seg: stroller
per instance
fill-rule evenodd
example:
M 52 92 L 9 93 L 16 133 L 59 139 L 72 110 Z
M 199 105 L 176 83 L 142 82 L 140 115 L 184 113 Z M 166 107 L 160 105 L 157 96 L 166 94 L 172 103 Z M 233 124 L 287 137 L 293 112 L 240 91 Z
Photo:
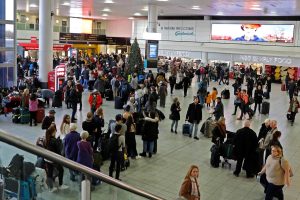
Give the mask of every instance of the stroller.
M 235 134 L 234 132 L 226 131 L 227 135 L 227 139 L 226 140 L 222 145 L 221 150 L 221 154 L 224 160 L 221 165 L 222 165 L 222 168 L 226 167 L 224 166 L 228 166 L 230 170 L 231 166 L 231 163 L 227 161 L 230 160 L 235 160 L 234 153 L 233 149 L 234 149 L 233 141 L 235 136 Z

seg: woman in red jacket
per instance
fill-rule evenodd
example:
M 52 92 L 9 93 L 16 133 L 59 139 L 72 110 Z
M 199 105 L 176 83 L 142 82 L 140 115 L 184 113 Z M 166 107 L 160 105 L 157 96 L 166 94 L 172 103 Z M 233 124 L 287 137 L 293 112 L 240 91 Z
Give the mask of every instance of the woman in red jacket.
M 103 103 L 102 98 L 100 93 L 95 89 L 90 95 L 89 98 L 89 100 L 88 100 L 91 107 L 91 112 L 94 113 L 102 104 Z

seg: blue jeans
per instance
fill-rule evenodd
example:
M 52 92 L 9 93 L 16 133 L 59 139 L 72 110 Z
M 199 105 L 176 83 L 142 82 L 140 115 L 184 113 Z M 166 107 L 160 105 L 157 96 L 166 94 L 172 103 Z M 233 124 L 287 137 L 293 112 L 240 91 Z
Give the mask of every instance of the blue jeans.
M 84 79 L 83 85 L 84 89 L 88 88 L 88 82 L 89 80 L 88 79 Z
M 147 141 L 143 140 L 143 153 L 151 153 L 152 154 L 153 153 L 154 145 L 154 141 Z M 149 148 L 148 150 L 148 146 L 149 144 Z
M 195 121 L 194 123 L 191 123 L 190 134 L 191 136 L 194 128 L 194 137 L 198 137 L 198 129 L 199 123 L 198 125 Z M 194 127 L 195 125 L 195 129 Z
M 172 120 L 171 129 L 174 130 L 173 128 L 175 124 L 175 131 L 177 131 L 178 124 L 178 120 Z

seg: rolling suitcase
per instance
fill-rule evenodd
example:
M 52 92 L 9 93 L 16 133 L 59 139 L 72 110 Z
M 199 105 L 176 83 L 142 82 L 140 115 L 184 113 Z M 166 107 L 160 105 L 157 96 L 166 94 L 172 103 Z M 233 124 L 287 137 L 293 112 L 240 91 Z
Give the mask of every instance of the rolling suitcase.
M 115 98 L 115 104 L 114 105 L 115 109 L 123 109 L 123 103 L 121 97 L 117 96 Z
M 54 95 L 52 103 L 52 107 L 59 107 L 57 108 L 62 107 L 62 99 L 61 95 Z
M 30 113 L 28 109 L 21 108 L 20 111 L 20 122 L 21 124 L 25 124 L 30 122 Z
M 211 148 L 211 154 L 210 163 L 212 167 L 217 168 L 219 167 L 220 161 L 220 149 L 219 145 L 214 144 Z
M 183 123 L 182 130 L 182 134 L 185 135 L 190 135 L 190 131 L 191 125 L 189 123 L 185 123 L 184 125 Z
M 261 115 L 262 114 L 266 114 L 264 115 L 269 114 L 270 107 L 270 103 L 265 101 L 265 102 L 262 103 Z
M 38 108 L 38 110 L 36 116 L 36 122 L 38 123 L 42 123 L 43 120 L 45 116 L 45 109 L 43 108 Z
M 111 89 L 107 89 L 105 92 L 105 96 L 107 101 L 112 101 L 114 99 L 113 96 L 113 91 Z

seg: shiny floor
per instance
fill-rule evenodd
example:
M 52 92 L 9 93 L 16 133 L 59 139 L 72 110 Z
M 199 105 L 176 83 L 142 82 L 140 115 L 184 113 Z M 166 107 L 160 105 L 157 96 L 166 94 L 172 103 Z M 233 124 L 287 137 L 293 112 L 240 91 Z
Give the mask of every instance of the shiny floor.
M 188 105 L 192 102 L 192 96 L 197 92 L 197 85 L 194 78 L 192 86 L 188 91 L 188 96 L 184 98 L 182 90 L 176 90 L 173 96 L 168 95 L 167 100 L 166 108 L 160 108 L 165 114 L 167 118 L 159 124 L 160 131 L 158 143 L 158 153 L 151 158 L 143 158 L 136 160 L 131 160 L 131 165 L 126 171 L 122 172 L 120 177 L 124 182 L 169 200 L 177 198 L 179 189 L 185 175 L 190 165 L 195 164 L 200 167 L 200 188 L 202 200 L 260 200 L 264 199 L 263 189 L 256 179 L 246 179 L 243 171 L 237 179 L 232 173 L 235 166 L 235 161 L 229 161 L 234 164 L 231 169 L 225 168 L 212 168 L 209 163 L 210 159 L 210 148 L 212 145 L 210 139 L 201 136 L 199 141 L 186 137 L 181 134 L 181 129 L 185 116 Z M 279 124 L 279 129 L 283 134 L 280 139 L 284 149 L 284 153 L 292 165 L 295 174 L 293 178 L 291 187 L 284 189 L 285 197 L 286 200 L 300 200 L 300 161 L 299 157 L 300 149 L 300 136 L 299 132 L 300 122 L 299 116 L 296 116 L 295 126 L 291 126 L 286 119 L 286 113 L 288 106 L 288 95 L 284 92 L 280 91 L 280 85 L 273 83 L 270 102 L 271 107 L 269 116 L 261 115 L 257 113 L 252 121 L 252 129 L 258 133 L 261 124 L 267 117 L 278 120 Z M 29 141 L 35 143 L 37 137 L 44 134 L 40 127 L 30 127 L 27 125 L 17 125 L 11 123 L 11 116 L 6 117 L 0 115 L 0 128 L 14 135 Z M 92 199 L 121 199 L 119 200 L 143 199 L 103 183 L 97 187 L 92 193 Z M 67 169 L 65 172 L 65 183 L 71 187 L 65 191 L 60 191 L 52 194 L 46 191 L 38 195 L 39 199 L 80 199 L 79 187 L 79 183 L 69 182 Z M 168 118 L 173 97 L 178 96 L 182 106 L 181 118 L 178 129 L 178 134 L 171 133 L 170 128 L 171 122 Z M 233 97 L 232 95 L 230 100 L 223 100 L 225 107 L 225 114 L 227 130 L 234 131 L 242 127 L 242 121 L 237 121 L 236 116 L 232 116 L 233 108 Z M 105 101 L 103 105 L 106 123 L 122 110 L 114 110 L 113 102 L 109 102 Z M 0 149 L 1 160 L 9 160 L 16 150 L 6 150 L 12 147 L 1 144 Z M 64 108 L 56 109 L 56 124 L 60 125 L 63 115 L 67 113 L 71 114 L 71 110 L 67 110 L 64 105 Z M 81 122 L 85 119 L 86 113 L 89 109 L 87 103 L 85 103 L 81 112 L 77 112 L 79 130 L 81 130 Z M 136 136 L 138 151 L 141 152 L 142 148 L 142 142 L 140 136 Z M 216 86 L 219 92 L 226 87 L 220 86 L 212 82 L 209 89 Z M 109 163 L 107 160 L 101 170 L 107 174 Z M 203 121 L 209 116 L 207 109 L 203 109 Z M 84 96 L 84 102 L 87 102 L 87 93 Z M 233 94 L 232 87 L 228 86 L 231 91 L 231 95 Z M 30 159 L 35 159 L 32 155 Z

